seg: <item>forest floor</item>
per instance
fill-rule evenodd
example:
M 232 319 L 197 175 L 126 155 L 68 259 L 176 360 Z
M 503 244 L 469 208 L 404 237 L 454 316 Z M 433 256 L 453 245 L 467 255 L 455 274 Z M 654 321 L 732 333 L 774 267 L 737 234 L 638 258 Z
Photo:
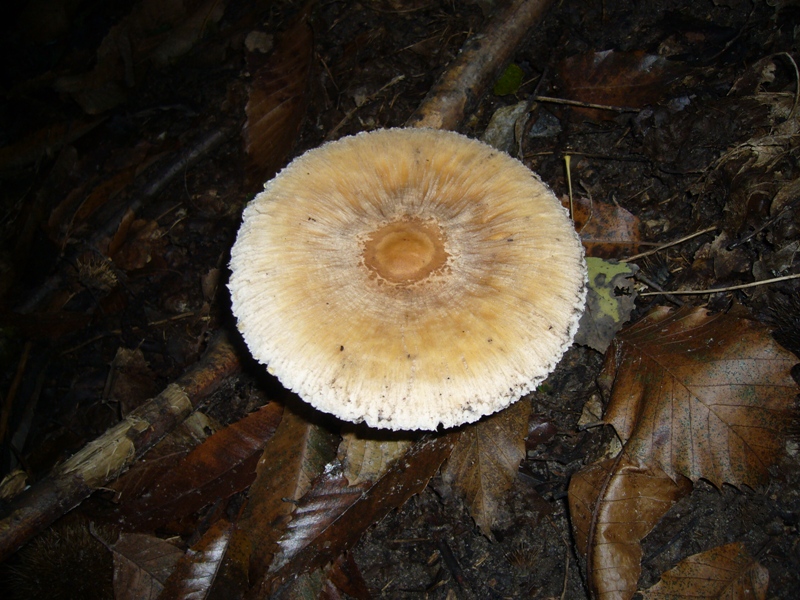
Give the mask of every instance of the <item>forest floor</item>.
M 0 474 L 19 473 L 31 484 L 179 377 L 199 359 L 213 334 L 223 329 L 237 336 L 227 288 L 227 266 L 243 208 L 265 180 L 293 157 L 332 139 L 367 130 L 403 125 L 465 43 L 507 4 L 501 0 L 449 1 L 387 0 L 295 2 L 284 0 L 258 2 L 179 0 L 102 3 L 79 0 L 40 0 L 19 6 L 3 27 L 4 90 L 0 104 L 0 400 L 2 404 Z M 609 207 L 615 216 L 584 239 L 600 257 L 620 260 L 704 232 L 640 259 L 629 321 L 635 323 L 656 306 L 702 306 L 714 312 L 741 311 L 771 330 L 780 345 L 800 357 L 800 279 L 713 293 L 670 296 L 640 293 L 730 287 L 800 273 L 800 122 L 798 56 L 800 6 L 796 2 L 733 0 L 556 2 L 513 53 L 513 67 L 466 114 L 460 132 L 480 139 L 489 127 L 498 145 L 532 169 L 563 199 L 570 188 L 581 206 Z M 587 402 L 609 402 L 597 380 L 605 360 L 600 351 L 576 343 L 540 389 L 522 399 L 530 405 L 525 452 L 512 486 L 498 500 L 489 532 L 478 528 L 468 502 L 450 490 L 441 475 L 350 543 L 346 561 L 349 583 L 320 580 L 309 597 L 442 598 L 589 598 L 586 563 L 576 550 L 566 497 L 571 475 L 600 457 L 613 434 L 611 428 L 578 426 Z M 770 573 L 767 598 L 796 599 L 800 583 L 800 470 L 797 440 L 790 436 L 762 485 L 714 485 L 701 476 L 643 541 L 639 588 L 650 587 L 681 558 L 737 541 Z M 234 520 L 247 498 L 246 486 L 157 528 L 116 520 L 115 493 L 100 491 L 46 530 L 45 556 L 32 556 L 33 543 L 7 560 L 0 575 L 23 598 L 111 597 L 115 572 L 110 540 L 122 530 L 157 535 L 185 551 L 223 517 Z M 271 403 L 298 404 L 236 341 L 243 367 L 200 406 L 209 430 L 218 430 Z M 100 558 L 82 562 L 66 555 L 101 538 Z M 259 93 L 270 101 L 286 93 L 278 114 L 255 115 Z M 301 39 L 294 27 L 299 14 L 306 14 L 314 37 Z M 510 127 L 491 120 L 509 106 L 518 108 Z M 77 592 L 83 569 L 92 569 L 93 589 Z M 76 524 L 93 535 L 71 538 L 62 532 Z M 1 508 L 11 506 L 11 485 Z

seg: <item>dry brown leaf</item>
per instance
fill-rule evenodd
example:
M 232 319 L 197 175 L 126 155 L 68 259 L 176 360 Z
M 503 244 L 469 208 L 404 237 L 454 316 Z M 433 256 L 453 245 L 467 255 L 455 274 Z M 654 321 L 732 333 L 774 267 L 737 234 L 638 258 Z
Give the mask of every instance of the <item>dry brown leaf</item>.
M 644 464 L 660 466 L 672 479 L 682 475 L 693 480 L 703 478 L 720 487 L 723 483 L 754 486 L 766 479 L 767 471 L 784 447 L 784 433 L 789 424 L 797 388 L 789 372 L 798 360 L 773 340 L 766 328 L 750 320 L 725 314 L 710 315 L 705 309 L 687 307 L 676 311 L 660 307 L 620 334 L 608 353 L 600 383 L 611 393 L 604 421 L 613 425 L 632 459 Z
M 674 92 L 675 83 L 688 72 L 684 65 L 661 56 L 648 54 L 642 51 L 620 51 L 608 50 L 569 57 L 559 65 L 559 78 L 563 87 L 563 97 L 584 102 L 622 107 L 640 108 L 660 101 Z M 599 120 L 613 118 L 617 113 L 578 107 L 575 111 L 589 118 Z
M 635 254 L 639 251 L 640 233 L 640 223 L 638 218 L 621 206 L 583 197 L 574 197 L 573 202 L 573 219 L 578 233 L 585 248 L 587 256 L 602 258 L 618 258 Z M 562 199 L 562 203 L 565 207 L 569 207 L 569 199 Z
M 172 544 L 152 535 L 123 532 L 111 547 L 114 557 L 114 592 L 116 600 L 155 600 L 163 590 L 165 584 L 184 552 Z
M 571 519 L 579 552 L 587 558 L 587 574 L 594 597 L 606 600 L 631 598 L 636 591 L 641 569 L 642 552 L 640 543 L 672 505 L 681 497 L 690 491 L 692 485 L 683 477 L 677 483 L 657 467 L 647 467 L 635 463 L 623 451 L 615 458 L 602 461 L 584 468 L 573 476 L 570 482 L 568 494 Z
M 324 466 L 335 456 L 335 440 L 333 435 L 325 429 L 313 424 L 287 407 L 275 433 L 265 446 L 257 470 L 257 476 L 249 491 L 247 504 L 238 522 L 220 576 L 214 585 L 228 589 L 228 597 L 233 597 L 230 591 L 237 586 L 244 592 L 248 581 L 258 581 L 266 572 L 278 548 L 278 539 L 283 535 L 290 520 L 295 504 L 310 488 L 313 480 L 322 472 Z
M 398 434 L 390 431 L 376 430 L 363 427 L 354 427 L 343 433 L 341 442 L 338 451 L 338 456 L 343 466 L 344 475 L 351 485 L 356 485 L 365 481 L 372 482 L 380 478 L 397 459 L 404 455 L 413 442 L 406 434 Z
M 645 600 L 723 599 L 728 600 L 765 600 L 769 581 L 769 572 L 762 566 L 747 552 L 742 543 L 737 542 L 715 548 L 689 557 L 680 562 L 676 567 L 662 574 L 662 578 L 656 585 L 641 593 Z
M 500 503 L 516 478 L 520 462 L 525 456 L 525 441 L 528 431 L 528 420 L 530 413 L 530 403 L 522 400 L 504 410 L 465 428 L 442 471 L 443 481 L 455 491 L 463 495 L 470 513 L 483 534 L 492 539 L 491 527 L 495 520 Z
M 308 86 L 313 48 L 313 35 L 307 20 L 308 14 L 306 10 L 283 35 L 267 63 L 254 74 L 246 109 L 247 121 L 244 127 L 245 146 L 249 158 L 248 167 L 248 178 L 251 184 L 259 186 L 274 175 L 283 164 L 293 146 L 306 110 Z

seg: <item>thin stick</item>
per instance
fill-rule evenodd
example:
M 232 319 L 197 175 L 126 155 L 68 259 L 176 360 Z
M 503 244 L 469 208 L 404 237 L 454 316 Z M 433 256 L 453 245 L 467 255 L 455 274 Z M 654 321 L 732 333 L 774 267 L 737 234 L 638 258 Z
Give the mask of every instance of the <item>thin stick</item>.
M 782 281 L 796 279 L 800 278 L 800 274 L 793 274 L 754 282 L 740 285 L 721 288 L 700 290 L 680 290 L 667 292 L 672 295 L 687 295 L 691 294 L 698 295 L 738 290 L 765 285 Z M 641 296 L 649 296 L 662 294 L 666 292 L 645 292 L 637 295 Z
M 551 103 L 588 108 L 613 111 L 618 112 L 640 112 L 640 109 L 629 107 L 625 107 L 599 104 L 589 103 L 574 100 L 543 96 L 535 96 L 535 101 L 546 103 Z
M 569 201 L 569 214 L 570 218 L 574 223 L 573 197 L 571 178 L 571 173 L 570 164 L 571 156 L 568 154 L 564 157 L 566 165 L 566 171 L 568 187 Z
M 676 240 L 666 243 L 648 251 L 620 260 L 620 262 L 629 262 L 654 254 L 664 249 L 684 242 L 714 230 L 717 229 L 717 226 L 713 226 L 696 232 Z

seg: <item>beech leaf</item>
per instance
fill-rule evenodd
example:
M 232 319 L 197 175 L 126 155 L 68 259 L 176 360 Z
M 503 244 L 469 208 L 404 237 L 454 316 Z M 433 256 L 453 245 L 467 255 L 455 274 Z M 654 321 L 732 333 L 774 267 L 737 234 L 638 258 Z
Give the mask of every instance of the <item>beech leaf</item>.
M 662 574 L 661 580 L 653 587 L 641 592 L 644 600 L 722 599 L 729 600 L 765 600 L 769 581 L 769 572 L 752 557 L 740 541 L 715 548 L 686 558 L 672 569 Z
M 368 527 L 385 516 L 389 511 L 402 505 L 413 495 L 422 491 L 447 457 L 460 434 L 457 430 L 444 435 L 424 438 L 416 443 L 374 484 L 364 483 L 350 487 L 337 460 L 331 464 L 306 495 L 298 503 L 289 527 L 280 542 L 281 548 L 269 575 L 260 583 L 258 591 L 261 596 L 268 596 L 291 578 L 329 563 L 354 544 Z
M 140 495 L 122 504 L 121 509 L 124 522 L 131 526 L 146 529 L 153 529 L 168 522 L 191 514 L 209 503 L 246 489 L 255 479 L 256 467 L 265 443 L 274 433 L 282 414 L 282 406 L 276 403 L 270 403 L 235 423 L 215 433 L 194 449 L 172 470 L 165 472 L 153 482 L 151 489 L 139 489 Z
M 297 501 L 309 490 L 314 479 L 321 474 L 324 467 L 335 455 L 335 436 L 322 427 L 313 424 L 287 407 L 275 433 L 265 446 L 257 468 L 256 478 L 249 490 L 247 503 L 237 523 L 237 528 L 232 537 L 230 547 L 214 586 L 225 590 L 225 597 L 232 597 L 234 588 L 242 594 L 247 590 L 247 581 L 257 581 L 263 577 L 278 550 L 278 539 L 283 535 Z
M 580 553 L 586 555 L 588 579 L 594 596 L 606 600 L 631 598 L 636 591 L 641 569 L 641 541 L 675 502 L 690 491 L 692 485 L 683 477 L 677 483 L 657 467 L 648 467 L 636 463 L 623 451 L 615 458 L 605 460 L 583 468 L 571 478 L 568 493 L 570 513 L 576 544 Z
M 768 468 L 784 448 L 784 434 L 790 422 L 797 389 L 789 372 L 798 360 L 774 341 L 765 327 L 747 319 L 724 314 L 713 315 L 704 309 L 687 307 L 674 311 L 660 307 L 619 335 L 607 354 L 601 382 L 611 393 L 604 420 L 615 428 L 631 458 L 643 464 L 657 465 L 672 478 L 682 475 L 695 481 L 703 477 L 717 486 L 724 484 L 755 486 L 766 478 Z
M 528 431 L 528 422 L 531 404 L 523 399 L 504 410 L 465 428 L 442 471 L 443 481 L 455 491 L 463 495 L 470 513 L 483 534 L 492 539 L 491 527 L 496 518 L 500 503 L 516 478 L 520 462 L 525 456 L 525 441 Z
M 211 586 L 216 576 L 227 550 L 233 526 L 229 521 L 220 520 L 211 527 L 201 538 L 179 561 L 175 570 L 166 582 L 163 593 L 159 596 L 160 600 L 201 600 L 208 597 Z
M 114 595 L 117 600 L 155 600 L 162 591 L 167 580 L 184 552 L 172 544 L 152 535 L 123 532 L 111 547 L 114 557 Z

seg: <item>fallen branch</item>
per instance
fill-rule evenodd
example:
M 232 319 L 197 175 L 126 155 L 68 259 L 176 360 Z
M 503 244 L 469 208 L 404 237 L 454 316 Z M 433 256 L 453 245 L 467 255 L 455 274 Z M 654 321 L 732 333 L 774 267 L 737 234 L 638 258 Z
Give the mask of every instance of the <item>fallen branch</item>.
M 95 440 L 91 442 L 65 462 L 57 466 L 45 477 L 15 499 L 8 514 L 0 523 L 0 561 L 4 560 L 30 539 L 95 491 L 113 480 L 126 470 L 143 454 L 192 413 L 201 400 L 211 394 L 225 378 L 238 370 L 240 365 L 236 351 L 224 333 L 218 333 L 211 341 L 202 359 L 177 380 Z
M 449 65 L 418 108 L 406 122 L 408 126 L 455 130 L 464 119 L 474 108 L 488 87 L 497 77 L 530 30 L 543 16 L 553 0 L 513 0 L 510 6 L 487 25 L 486 30 L 468 40 L 455 60 Z

